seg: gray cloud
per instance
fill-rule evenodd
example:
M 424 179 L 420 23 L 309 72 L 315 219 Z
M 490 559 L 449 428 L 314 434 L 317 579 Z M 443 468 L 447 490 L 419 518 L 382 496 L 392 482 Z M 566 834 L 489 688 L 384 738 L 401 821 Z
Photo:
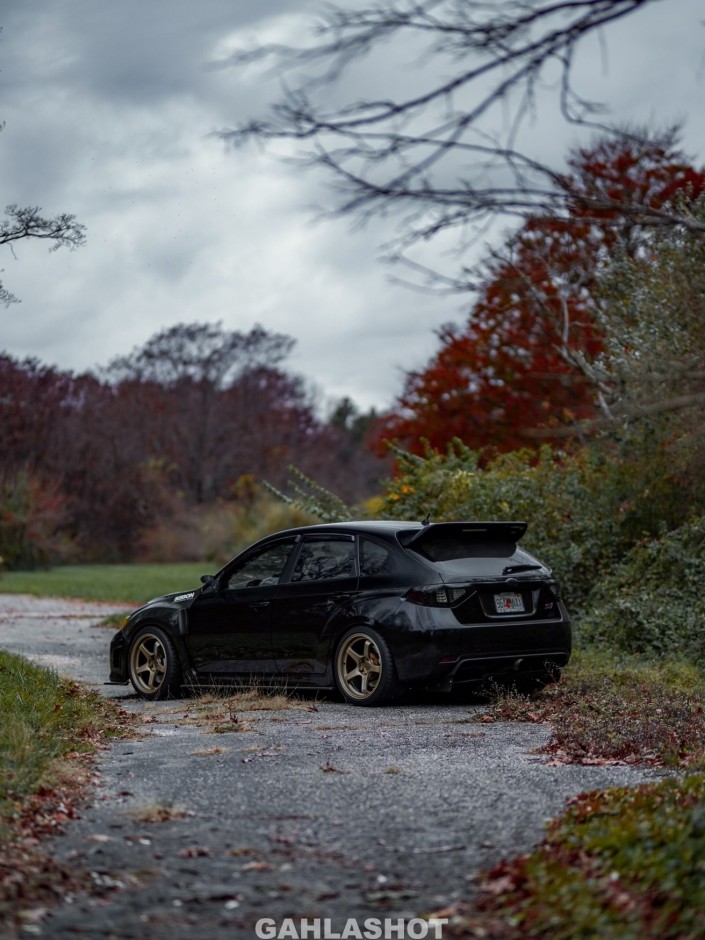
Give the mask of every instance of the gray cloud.
M 22 0 L 0 0 L 0 80 L 6 128 L 0 136 L 0 168 L 5 201 L 41 205 L 46 212 L 71 211 L 88 227 L 88 244 L 78 252 L 47 253 L 44 246 L 22 243 L 0 256 L 3 281 L 23 302 L 0 313 L 0 346 L 15 356 L 32 355 L 66 369 L 83 370 L 103 363 L 145 341 L 157 330 L 183 320 L 222 320 L 228 328 L 247 329 L 255 322 L 298 339 L 291 363 L 327 397 L 352 396 L 360 405 L 389 405 L 401 388 L 403 370 L 422 367 L 435 348 L 434 328 L 465 315 L 461 302 L 408 291 L 393 285 L 378 260 L 379 246 L 393 231 L 394 219 L 357 232 L 341 221 L 312 222 L 311 206 L 327 200 L 322 180 L 253 150 L 231 151 L 210 134 L 256 113 L 276 89 L 276 78 L 256 68 L 244 73 L 208 66 L 257 34 L 271 38 L 302 30 L 312 3 L 289 4 L 282 0 L 244 4 L 225 0 Z M 696 32 L 698 0 L 673 0 L 652 7 L 609 40 L 607 65 L 596 70 L 590 57 L 577 62 L 595 96 L 623 102 L 625 116 L 664 123 L 686 116 L 686 148 L 701 160 L 705 151 L 703 31 Z M 558 158 L 572 142 L 548 114 L 525 131 Z M 412 80 L 410 68 L 388 58 L 385 66 L 398 82 Z

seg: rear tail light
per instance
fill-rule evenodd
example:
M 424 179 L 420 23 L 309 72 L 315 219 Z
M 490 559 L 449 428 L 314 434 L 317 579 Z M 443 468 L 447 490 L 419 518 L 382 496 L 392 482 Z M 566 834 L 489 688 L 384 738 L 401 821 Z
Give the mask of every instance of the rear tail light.
M 555 580 L 547 581 L 547 586 L 552 594 L 555 600 L 559 601 L 561 598 L 561 594 L 559 582 Z
M 468 596 L 468 589 L 463 587 L 440 586 L 434 585 L 433 586 L 412 588 L 405 594 L 405 600 L 418 605 L 432 607 L 453 607 Z

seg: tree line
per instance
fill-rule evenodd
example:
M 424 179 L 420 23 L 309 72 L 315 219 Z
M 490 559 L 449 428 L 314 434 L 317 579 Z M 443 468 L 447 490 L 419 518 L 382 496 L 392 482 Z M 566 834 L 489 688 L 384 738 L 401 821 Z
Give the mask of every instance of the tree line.
M 375 413 L 361 414 L 350 400 L 339 401 L 329 416 L 321 417 L 305 381 L 286 369 L 284 361 L 295 341 L 255 326 L 249 332 L 227 331 L 218 323 L 177 324 L 154 335 L 143 347 L 115 360 L 96 373 L 78 375 L 52 368 L 33 359 L 18 360 L 7 353 L 0 355 L 0 435 L 3 457 L 0 473 L 0 552 L 7 566 L 23 566 L 59 560 L 116 561 L 137 558 L 146 533 L 166 518 L 215 504 L 247 501 L 261 480 L 281 487 L 292 463 L 353 501 L 375 492 L 390 463 L 373 455 L 365 445 L 367 429 L 374 421 Z

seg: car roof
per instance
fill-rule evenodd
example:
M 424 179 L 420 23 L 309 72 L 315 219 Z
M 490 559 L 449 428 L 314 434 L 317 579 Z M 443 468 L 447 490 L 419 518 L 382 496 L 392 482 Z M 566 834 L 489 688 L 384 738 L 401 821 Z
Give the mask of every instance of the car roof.
M 357 533 L 362 533 L 392 535 L 397 532 L 418 529 L 422 529 L 422 523 L 409 521 L 379 520 L 361 520 L 357 521 L 332 522 L 309 525 L 292 528 L 275 533 L 276 536 L 297 534 L 336 533 L 352 534 Z
M 500 533 L 512 536 L 517 542 L 526 530 L 526 522 L 505 522 L 461 521 L 433 523 L 404 520 L 358 520 L 351 521 L 323 523 L 297 527 L 277 532 L 273 536 L 336 533 L 350 534 L 359 533 L 376 534 L 388 536 L 403 532 L 410 536 L 414 532 L 428 536 L 434 535 L 441 536 L 460 531 L 499 535 Z

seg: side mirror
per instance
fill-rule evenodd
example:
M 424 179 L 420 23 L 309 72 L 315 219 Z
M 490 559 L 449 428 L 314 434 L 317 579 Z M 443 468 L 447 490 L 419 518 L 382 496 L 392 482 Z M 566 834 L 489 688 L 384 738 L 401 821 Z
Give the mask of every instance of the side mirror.
M 217 590 L 217 580 L 215 576 L 211 575 L 204 575 L 200 577 L 200 581 L 204 586 L 203 590 L 207 592 L 213 591 Z

